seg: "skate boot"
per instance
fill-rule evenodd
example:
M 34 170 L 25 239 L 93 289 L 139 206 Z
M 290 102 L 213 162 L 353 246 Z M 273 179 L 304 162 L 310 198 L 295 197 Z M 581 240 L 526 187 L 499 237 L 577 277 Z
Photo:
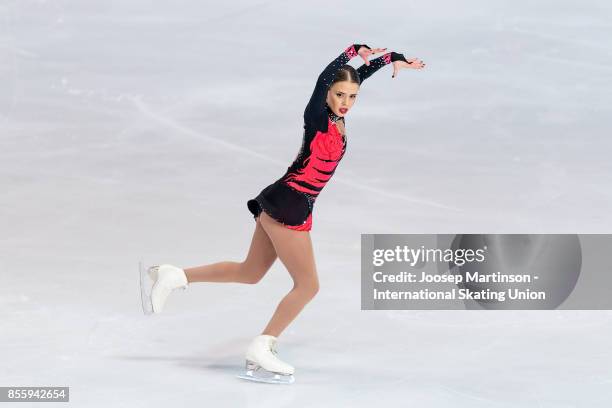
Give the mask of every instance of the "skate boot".
M 167 264 L 146 266 L 141 262 L 139 263 L 142 304 L 143 310 L 146 315 L 154 313 L 160 313 L 162 310 L 167 298 L 172 291 L 179 288 L 187 289 L 188 285 L 187 279 L 183 270 L 172 265 Z
M 253 339 L 248 348 L 246 354 L 246 369 L 244 374 L 238 375 L 239 378 L 255 381 L 270 383 L 287 384 L 292 384 L 295 380 L 293 375 L 294 371 L 294 367 L 282 361 L 276 356 L 277 352 L 276 348 L 277 342 L 277 338 L 270 335 L 259 335 Z

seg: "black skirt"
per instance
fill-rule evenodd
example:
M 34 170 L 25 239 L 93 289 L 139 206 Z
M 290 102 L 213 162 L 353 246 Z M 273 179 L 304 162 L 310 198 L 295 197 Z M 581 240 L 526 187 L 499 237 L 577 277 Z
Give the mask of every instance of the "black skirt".
M 254 198 L 247 201 L 247 207 L 256 219 L 260 214 L 262 210 L 269 216 L 285 226 L 292 229 L 303 230 L 310 230 L 314 201 L 313 197 L 292 188 L 280 180 L 278 180 L 265 188 Z

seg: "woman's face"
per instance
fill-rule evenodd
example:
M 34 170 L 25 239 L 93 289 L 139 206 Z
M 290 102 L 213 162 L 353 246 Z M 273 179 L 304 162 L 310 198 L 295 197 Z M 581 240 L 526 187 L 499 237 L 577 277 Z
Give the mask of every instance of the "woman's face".
M 348 81 L 341 81 L 333 84 L 328 91 L 326 101 L 328 105 L 335 114 L 341 117 L 345 116 L 354 104 L 359 90 L 359 85 Z

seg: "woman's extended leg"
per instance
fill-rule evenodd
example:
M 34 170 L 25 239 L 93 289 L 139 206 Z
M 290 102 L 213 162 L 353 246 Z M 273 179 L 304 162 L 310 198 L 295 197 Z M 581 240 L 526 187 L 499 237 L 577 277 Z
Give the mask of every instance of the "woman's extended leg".
M 318 291 L 319 285 L 315 264 L 311 239 L 309 231 L 294 231 L 283 226 L 270 217 L 263 211 L 259 218 L 264 229 L 270 238 L 279 258 L 287 269 L 294 281 L 294 285 L 292 289 L 281 301 L 267 326 L 262 333 L 278 337 L 285 328 L 290 324 L 303 308 L 315 295 Z
M 262 227 L 259 216 L 256 221 L 256 226 L 248 254 L 246 258 L 243 262 L 237 262 L 227 261 L 206 265 L 184 269 L 188 282 L 232 282 L 253 284 L 259 282 L 273 264 L 277 257 L 277 255 L 270 239 Z

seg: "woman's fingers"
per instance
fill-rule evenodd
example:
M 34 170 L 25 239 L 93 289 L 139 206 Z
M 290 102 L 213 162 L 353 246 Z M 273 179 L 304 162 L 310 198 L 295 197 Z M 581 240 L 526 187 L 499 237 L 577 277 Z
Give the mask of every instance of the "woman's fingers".
M 363 48 L 359 50 L 358 54 L 361 56 L 364 61 L 365 64 L 369 66 L 370 65 L 370 61 L 368 60 L 368 56 L 379 53 L 385 52 L 387 50 L 386 46 L 385 48 L 367 48 L 363 47 Z
M 397 60 L 392 63 L 393 67 L 393 71 L 392 78 L 396 77 L 401 69 L 401 68 L 405 68 L 420 69 L 425 67 L 425 63 L 421 60 L 417 58 L 413 58 L 409 59 L 406 59 L 406 61 L 401 60 Z
M 423 68 L 425 65 L 425 63 L 421 60 L 417 58 L 407 59 L 409 66 L 406 67 L 417 69 Z
M 363 46 L 359 49 L 358 54 L 362 59 L 363 59 L 365 64 L 369 66 L 369 62 L 367 58 L 371 53 L 373 51 L 367 46 Z
M 360 52 L 360 55 L 363 59 L 366 65 L 370 66 L 370 63 L 368 59 L 368 56 L 386 51 L 388 49 L 386 48 L 376 48 L 372 49 L 365 49 L 362 55 Z

